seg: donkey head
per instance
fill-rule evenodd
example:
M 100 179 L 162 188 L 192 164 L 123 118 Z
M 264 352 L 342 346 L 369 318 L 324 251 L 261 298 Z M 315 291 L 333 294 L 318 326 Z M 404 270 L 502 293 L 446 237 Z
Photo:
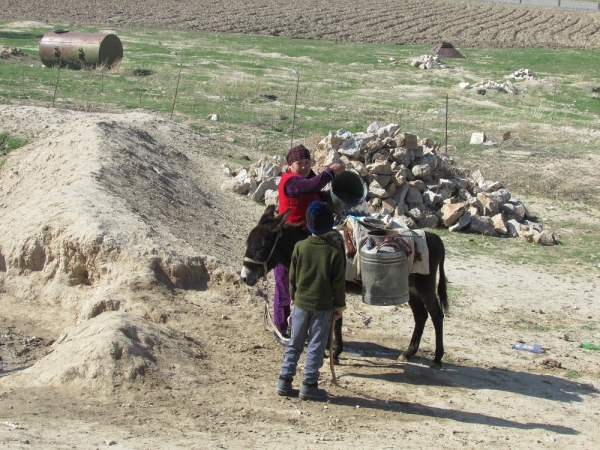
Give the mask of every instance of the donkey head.
M 247 239 L 243 265 L 240 275 L 242 279 L 247 285 L 252 286 L 257 282 L 260 277 L 265 277 L 268 271 L 275 267 L 279 262 L 280 254 L 279 256 L 278 242 L 281 235 L 281 231 L 290 212 L 289 210 L 282 214 L 275 215 L 275 205 L 270 205 L 266 209 L 257 226 L 252 229 Z

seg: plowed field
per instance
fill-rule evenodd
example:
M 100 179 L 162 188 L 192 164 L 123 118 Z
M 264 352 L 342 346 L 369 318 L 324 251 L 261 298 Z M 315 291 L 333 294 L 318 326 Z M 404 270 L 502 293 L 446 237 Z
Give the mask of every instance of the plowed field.
M 502 5 L 475 2 L 424 0 L 393 1 L 389 0 L 338 0 L 330 3 L 317 0 L 301 0 L 290 2 L 275 0 L 246 1 L 234 0 L 228 2 L 200 0 L 169 2 L 154 0 L 125 2 L 117 0 L 96 1 L 86 0 L 65 0 L 60 2 L 51 0 L 29 1 L 0 0 L 0 9 L 7 20 L 32 20 L 74 26 L 92 25 L 120 27 L 141 27 L 212 32 L 288 36 L 296 38 L 379 43 L 416 44 L 433 44 L 441 40 L 463 47 L 508 47 L 592 49 L 600 49 L 600 13 L 549 8 Z

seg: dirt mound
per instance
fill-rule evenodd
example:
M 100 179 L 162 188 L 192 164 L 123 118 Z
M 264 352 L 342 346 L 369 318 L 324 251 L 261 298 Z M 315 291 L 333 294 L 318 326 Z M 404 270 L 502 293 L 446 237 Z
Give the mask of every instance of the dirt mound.
M 78 114 L 41 108 L 10 108 L 10 115 L 0 113 L 13 127 L 26 127 L 33 121 L 30 144 L 11 154 L 0 175 L 0 230 L 0 292 L 11 301 L 15 314 L 30 313 L 43 327 L 55 334 L 79 322 L 77 329 L 68 332 L 69 340 L 58 339 L 48 355 L 11 383 L 27 381 L 27 385 L 73 381 L 82 378 L 111 386 L 121 378 L 132 381 L 155 356 L 152 349 L 124 351 L 132 366 L 125 369 L 101 361 L 110 357 L 111 347 L 130 348 L 115 337 L 126 320 L 129 328 L 154 335 L 153 322 L 164 323 L 169 319 L 159 296 L 175 288 L 207 290 L 215 279 L 235 278 L 235 268 L 242 259 L 243 234 L 256 222 L 256 214 L 244 202 L 229 196 L 218 187 L 221 182 L 219 163 L 205 152 L 211 142 L 200 134 L 147 114 Z M 129 318 L 107 321 L 106 316 L 113 311 L 129 311 Z M 69 346 L 87 346 L 86 341 L 94 348 L 82 355 Z M 56 358 L 69 363 L 75 370 L 54 362 Z M 93 328 L 99 315 L 100 328 Z
M 176 378 L 193 378 L 194 359 L 202 359 L 201 345 L 195 341 L 194 349 L 184 345 L 185 340 L 174 330 L 154 324 L 137 315 L 119 312 L 111 312 L 93 320 L 86 321 L 76 326 L 66 329 L 54 343 L 48 355 L 41 359 L 34 365 L 3 380 L 4 387 L 20 387 L 69 386 L 87 389 L 92 388 L 96 389 L 111 388 L 126 382 L 134 382 L 150 374 L 149 381 L 155 378 L 161 367 L 167 367 L 175 361 L 182 363 L 182 369 L 176 372 Z

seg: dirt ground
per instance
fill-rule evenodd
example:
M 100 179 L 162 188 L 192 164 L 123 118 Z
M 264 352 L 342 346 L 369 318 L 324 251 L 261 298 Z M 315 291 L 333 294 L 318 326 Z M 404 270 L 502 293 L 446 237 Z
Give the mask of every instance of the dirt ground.
M 447 245 L 446 273 L 450 284 L 450 314 L 445 320 L 445 354 L 441 371 L 428 368 L 434 349 L 433 328 L 427 325 L 419 354 L 409 363 L 397 361 L 412 333 L 413 320 L 408 306 L 376 307 L 363 304 L 358 292 L 350 291 L 344 321 L 346 350 L 335 369 L 339 384 L 334 386 L 328 366 L 323 367 L 321 384 L 329 393 L 328 403 L 302 402 L 296 395 L 284 398 L 273 393 L 284 349 L 263 328 L 264 297 L 270 298 L 273 282 L 249 289 L 239 279 L 245 236 L 263 213 L 262 205 L 221 189 L 229 155 L 246 154 L 251 162 L 262 156 L 210 138 L 160 117 L 133 111 L 126 114 L 90 113 L 26 106 L 0 105 L 0 130 L 28 136 L 28 145 L 9 154 L 0 172 L 0 357 L 5 365 L 0 373 L 0 441 L 5 448 L 78 449 L 330 448 L 512 448 L 598 448 L 600 353 L 579 348 L 580 341 L 599 342 L 600 276 L 578 276 L 575 268 L 547 269 L 504 261 L 491 255 L 474 257 L 467 249 L 468 235 Z M 141 26 L 207 31 L 273 34 L 307 38 L 429 44 L 443 38 L 463 47 L 480 45 L 597 48 L 600 14 L 438 1 L 378 2 L 297 2 L 283 11 L 280 2 L 243 3 L 191 2 L 166 9 L 164 2 L 33 2 L 0 1 L 5 18 L 53 23 Z M 510 349 L 518 341 L 542 344 L 548 351 L 539 355 Z M 435 17 L 455 17 L 435 26 Z M 545 209 L 544 199 L 536 199 L 536 208 Z M 215 146 L 223 157 L 215 160 Z
M 582 279 L 568 271 L 554 273 L 484 257 L 472 258 L 459 247 L 449 247 L 446 271 L 450 284 L 450 314 L 445 323 L 445 357 L 442 371 L 428 368 L 434 347 L 433 327 L 428 323 L 419 355 L 409 363 L 396 361 L 413 332 L 410 308 L 365 306 L 356 290 L 349 292 L 345 321 L 346 351 L 336 369 L 339 385 L 334 386 L 328 366 L 323 367 L 321 383 L 331 397 L 327 403 L 303 402 L 295 396 L 284 398 L 273 393 L 283 350 L 262 327 L 263 294 L 271 291 L 273 283 L 251 289 L 238 278 L 245 237 L 264 209 L 259 204 L 221 189 L 224 161 L 207 156 L 209 146 L 222 145 L 224 155 L 238 150 L 160 118 L 142 113 L 100 114 L 1 105 L 0 128 L 10 132 L 17 129 L 29 136 L 30 144 L 11 153 L 0 174 L 0 355 L 6 365 L 0 376 L 0 439 L 7 448 L 103 448 L 114 442 L 114 448 L 431 448 L 539 448 L 596 448 L 600 440 L 597 429 L 600 353 L 578 348 L 582 340 L 598 341 L 599 279 Z M 548 351 L 540 355 L 512 350 L 510 344 L 520 341 L 542 344 Z
M 306 0 L 283 2 L 276 0 L 247 1 L 235 0 L 226 2 L 199 0 L 171 3 L 158 0 L 129 1 L 107 0 L 96 2 L 88 0 L 64 0 L 60 2 L 46 0 L 22 2 L 11 0 L 0 0 L 0 9 L 7 20 L 23 20 L 65 25 L 75 28 L 87 25 L 117 27 L 150 28 L 225 33 L 258 34 L 308 39 L 414 45 L 434 45 L 440 41 L 448 41 L 459 47 L 503 47 L 600 49 L 600 15 L 594 11 L 580 11 L 568 9 L 497 4 L 473 1 L 407 0 L 400 2 L 385 0 L 337 0 L 333 2 Z

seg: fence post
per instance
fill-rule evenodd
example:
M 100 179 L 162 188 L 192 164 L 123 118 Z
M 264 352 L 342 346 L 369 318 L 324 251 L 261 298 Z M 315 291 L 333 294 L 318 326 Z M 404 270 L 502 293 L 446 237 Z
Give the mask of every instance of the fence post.
M 445 152 L 447 155 L 448 151 L 448 94 L 446 94 L 446 99 L 445 118 Z
M 56 97 L 58 85 L 59 84 L 60 74 L 62 63 L 62 55 L 59 59 L 59 64 L 57 73 L 57 77 L 55 87 L 53 99 L 52 104 L 52 108 L 54 108 Z
M 176 102 L 179 86 L 181 75 L 182 63 L 180 63 L 179 66 L 179 72 L 176 87 L 174 98 L 171 115 L 171 121 L 173 118 L 173 116 L 175 108 Z

